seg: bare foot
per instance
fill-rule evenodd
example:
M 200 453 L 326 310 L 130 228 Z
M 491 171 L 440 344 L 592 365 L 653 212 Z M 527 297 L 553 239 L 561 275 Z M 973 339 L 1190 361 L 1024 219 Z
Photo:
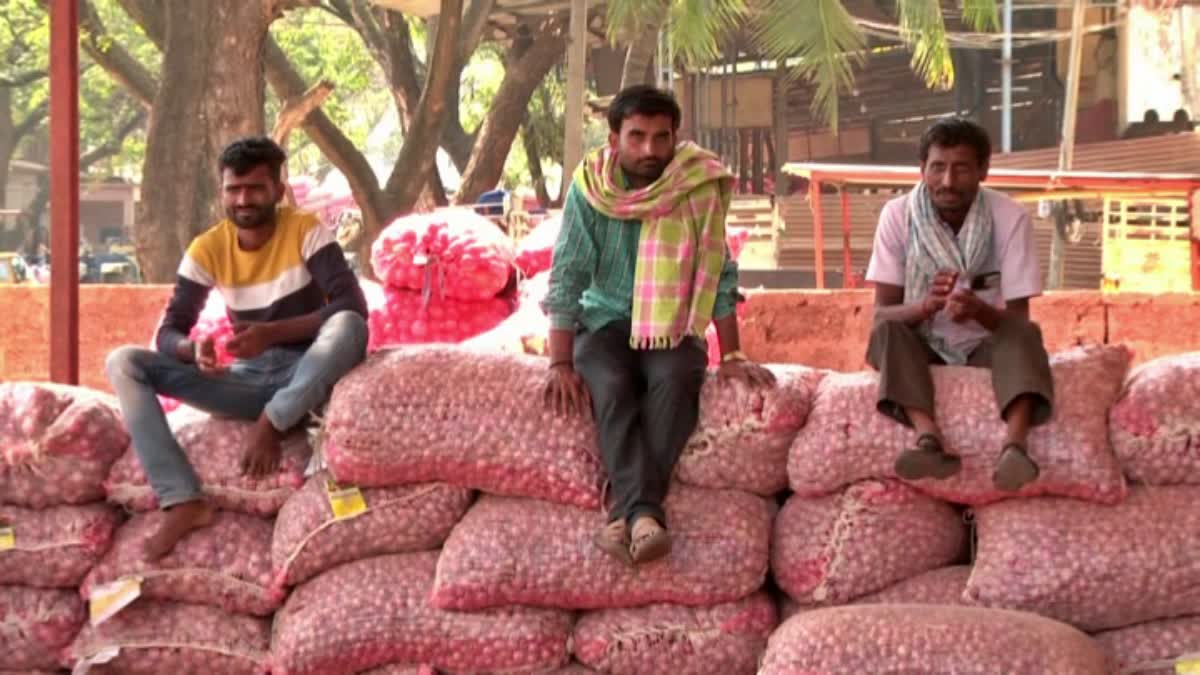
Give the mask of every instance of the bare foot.
M 264 412 L 258 420 L 248 438 L 242 455 L 241 468 L 243 474 L 253 478 L 262 478 L 272 473 L 278 468 L 282 450 L 282 441 L 285 433 L 276 430 Z
M 191 531 L 211 524 L 215 511 L 214 507 L 205 500 L 197 500 L 178 504 L 166 509 L 164 518 L 160 527 L 143 545 L 144 556 L 147 561 L 157 561 L 169 553 L 179 541 Z
M 633 525 L 631 537 L 630 553 L 634 563 L 644 563 L 659 559 L 668 554 L 671 549 L 671 541 L 668 533 L 655 518 L 648 516 L 641 516 Z

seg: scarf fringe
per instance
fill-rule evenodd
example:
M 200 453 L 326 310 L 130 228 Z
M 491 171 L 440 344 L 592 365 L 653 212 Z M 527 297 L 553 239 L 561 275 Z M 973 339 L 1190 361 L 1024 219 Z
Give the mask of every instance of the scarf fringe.
M 637 351 L 650 350 L 659 350 L 672 349 L 678 346 L 682 341 L 684 337 L 676 336 L 671 336 L 643 337 L 631 336 L 630 341 L 630 345 L 632 349 Z

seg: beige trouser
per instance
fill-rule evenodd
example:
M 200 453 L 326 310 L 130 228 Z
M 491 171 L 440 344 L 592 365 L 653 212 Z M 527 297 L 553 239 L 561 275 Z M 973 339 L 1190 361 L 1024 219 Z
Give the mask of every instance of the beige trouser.
M 969 355 L 967 366 L 990 368 L 994 392 L 1001 418 L 1005 418 L 1010 405 L 1021 395 L 1033 395 L 1035 402 L 1031 423 L 1035 426 L 1047 422 L 1052 415 L 1053 382 L 1040 328 L 1035 323 L 1022 319 L 1009 318 L 1002 321 L 995 331 Z M 915 409 L 934 415 L 934 389 L 929 365 L 944 365 L 944 361 L 921 337 L 912 327 L 896 321 L 878 321 L 872 329 L 866 360 L 881 373 L 877 406 L 878 411 L 907 426 L 912 426 L 905 409 Z

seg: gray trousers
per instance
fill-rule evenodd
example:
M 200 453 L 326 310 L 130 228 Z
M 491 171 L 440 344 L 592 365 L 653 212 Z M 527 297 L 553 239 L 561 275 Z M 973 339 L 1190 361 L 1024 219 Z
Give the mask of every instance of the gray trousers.
M 306 414 L 327 400 L 335 383 L 364 358 L 367 341 L 367 322 L 355 312 L 343 311 L 328 318 L 307 350 L 272 348 L 255 358 L 235 362 L 226 374 L 203 375 L 197 367 L 156 351 L 132 346 L 121 347 L 110 354 L 106 362 L 107 375 L 117 396 L 136 454 L 162 508 L 199 498 L 202 486 L 182 449 L 171 432 L 157 395 L 174 397 L 194 407 L 219 416 L 255 420 L 265 413 L 274 428 L 283 432 L 297 425 Z
M 1020 319 L 1006 319 L 997 326 L 995 331 L 970 354 L 966 366 L 990 368 L 994 394 L 1001 419 L 1006 418 L 1009 406 L 1021 395 L 1032 395 L 1035 401 L 1031 427 L 1046 423 L 1052 415 L 1053 394 L 1053 380 L 1041 332 L 1036 323 Z M 907 426 L 912 426 L 904 408 L 916 409 L 934 415 L 934 389 L 929 365 L 944 365 L 944 361 L 910 326 L 894 321 L 879 321 L 874 325 L 868 348 L 867 361 L 881 374 L 877 407 L 879 412 Z
M 698 421 L 699 398 L 707 364 L 707 352 L 699 340 L 690 337 L 673 350 L 633 350 L 630 346 L 630 322 L 613 322 L 594 332 L 583 332 L 576 337 L 574 363 L 591 395 L 602 457 L 612 488 L 611 520 L 624 519 L 631 524 L 645 514 L 666 525 L 662 503 L 666 496 L 675 464 Z

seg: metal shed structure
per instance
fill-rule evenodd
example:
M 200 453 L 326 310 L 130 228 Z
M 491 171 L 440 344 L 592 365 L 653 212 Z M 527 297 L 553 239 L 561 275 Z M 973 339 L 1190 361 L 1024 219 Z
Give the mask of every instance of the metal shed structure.
M 1099 197 L 1107 203 L 1125 204 L 1112 213 L 1106 208 L 1105 239 L 1121 237 L 1136 241 L 1171 242 L 1186 248 L 1186 264 L 1190 273 L 1190 291 L 1200 289 L 1200 173 L 1148 173 L 1081 171 L 1059 172 L 1043 169 L 1013 169 L 1000 167 L 991 169 L 985 185 L 1006 191 L 1019 201 L 1032 202 Z M 827 241 L 827 198 L 834 196 L 823 192 L 827 188 L 835 189 L 840 209 L 840 239 L 841 269 L 844 287 L 854 287 L 854 254 L 870 253 L 870 241 L 852 237 L 851 219 L 853 188 L 859 191 L 907 189 L 920 180 L 919 167 L 808 163 L 793 163 L 784 166 L 785 174 L 807 182 L 807 203 L 812 213 L 811 249 L 816 288 L 825 288 Z M 1160 211 L 1153 208 L 1155 204 L 1170 205 L 1169 209 Z M 1151 205 L 1150 212 L 1144 207 L 1131 208 L 1131 204 Z

